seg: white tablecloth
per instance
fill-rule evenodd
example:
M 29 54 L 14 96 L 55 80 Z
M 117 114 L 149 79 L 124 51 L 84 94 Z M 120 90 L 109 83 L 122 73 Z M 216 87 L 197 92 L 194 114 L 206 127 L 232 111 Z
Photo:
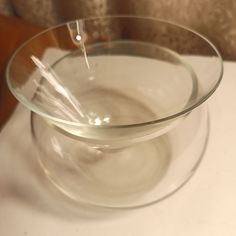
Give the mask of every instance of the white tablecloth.
M 38 236 L 78 235 L 95 236 L 144 236 L 171 235 L 202 236 L 236 236 L 236 230 L 236 110 L 236 63 L 224 62 L 225 69 L 223 81 L 216 93 L 209 100 L 211 127 L 209 144 L 203 160 L 198 170 L 189 182 L 179 191 L 169 198 L 153 206 L 138 210 L 123 212 L 97 212 L 77 206 L 62 196 L 47 180 L 39 167 L 35 162 L 36 154 L 30 135 L 29 118 L 29 111 L 19 106 L 0 134 L 0 236 L 19 236 L 23 235 Z

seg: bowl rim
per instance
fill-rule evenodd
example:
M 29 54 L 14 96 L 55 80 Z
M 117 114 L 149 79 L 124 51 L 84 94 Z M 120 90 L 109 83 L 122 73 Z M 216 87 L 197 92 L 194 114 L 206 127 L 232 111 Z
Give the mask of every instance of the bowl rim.
M 166 122 L 181 116 L 191 111 L 199 106 L 207 100 L 216 90 L 221 82 L 223 75 L 223 61 L 222 57 L 220 53 L 212 42 L 208 38 L 194 30 L 190 28 L 177 23 L 159 18 L 145 16 L 127 15 L 111 15 L 90 17 L 86 18 L 76 19 L 69 21 L 64 22 L 54 26 L 48 28 L 38 33 L 32 37 L 27 40 L 18 47 L 12 55 L 7 65 L 6 70 L 6 79 L 8 87 L 11 92 L 19 102 L 25 106 L 31 111 L 45 118 L 55 122 L 63 125 L 67 125 L 75 127 L 83 127 L 96 129 L 119 128 L 127 128 L 144 126 L 148 126 L 163 123 L 161 122 Z M 144 122 L 130 124 L 114 125 L 105 124 L 107 125 L 97 125 L 82 123 L 77 122 L 55 117 L 44 112 L 38 109 L 37 106 L 27 100 L 24 96 L 20 96 L 11 85 L 11 78 L 10 74 L 11 66 L 15 58 L 20 51 L 32 41 L 36 38 L 58 28 L 63 27 L 78 20 L 81 21 L 91 21 L 99 19 L 110 19 L 124 18 L 154 21 L 171 25 L 182 29 L 192 33 L 196 35 L 203 40 L 212 48 L 216 55 L 219 60 L 219 69 L 220 67 L 218 78 L 216 82 L 209 92 L 204 96 L 197 100 L 194 104 L 175 113 L 162 118 Z

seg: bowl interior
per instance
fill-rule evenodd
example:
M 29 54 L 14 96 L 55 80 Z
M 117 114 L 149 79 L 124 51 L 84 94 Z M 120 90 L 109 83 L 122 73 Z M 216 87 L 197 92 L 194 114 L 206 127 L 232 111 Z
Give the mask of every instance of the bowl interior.
M 14 54 L 8 66 L 7 77 L 9 86 L 14 95 L 31 110 L 53 121 L 78 127 L 82 126 L 89 127 L 124 127 L 136 125 L 159 123 L 186 113 L 206 100 L 214 91 L 220 82 L 222 71 L 222 61 L 215 47 L 207 40 L 195 32 L 180 26 L 164 21 L 146 18 L 122 16 L 118 17 L 107 17 L 72 21 L 46 30 L 23 44 Z

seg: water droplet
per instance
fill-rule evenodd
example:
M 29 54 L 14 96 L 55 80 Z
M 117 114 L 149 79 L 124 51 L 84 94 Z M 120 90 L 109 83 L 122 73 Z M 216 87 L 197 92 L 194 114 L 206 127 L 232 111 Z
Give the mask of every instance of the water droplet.
M 80 41 L 82 39 L 81 35 L 77 34 L 79 35 L 75 35 L 77 36 L 75 37 L 77 41 Z

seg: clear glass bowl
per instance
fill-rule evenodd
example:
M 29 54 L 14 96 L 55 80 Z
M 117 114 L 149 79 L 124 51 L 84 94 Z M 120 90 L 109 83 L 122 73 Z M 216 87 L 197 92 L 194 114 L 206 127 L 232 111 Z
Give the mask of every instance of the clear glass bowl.
M 39 154 L 39 160 L 49 178 L 63 193 L 80 202 L 99 206 L 121 208 L 144 206 L 160 200 L 174 192 L 191 176 L 199 162 L 205 149 L 208 135 L 208 121 L 206 109 L 202 105 L 217 88 L 222 76 L 222 60 L 217 50 L 206 38 L 187 28 L 168 22 L 150 18 L 126 16 L 112 16 L 72 21 L 46 30 L 24 43 L 15 53 L 9 63 L 7 70 L 7 80 L 10 89 L 17 99 L 32 111 L 32 132 Z

